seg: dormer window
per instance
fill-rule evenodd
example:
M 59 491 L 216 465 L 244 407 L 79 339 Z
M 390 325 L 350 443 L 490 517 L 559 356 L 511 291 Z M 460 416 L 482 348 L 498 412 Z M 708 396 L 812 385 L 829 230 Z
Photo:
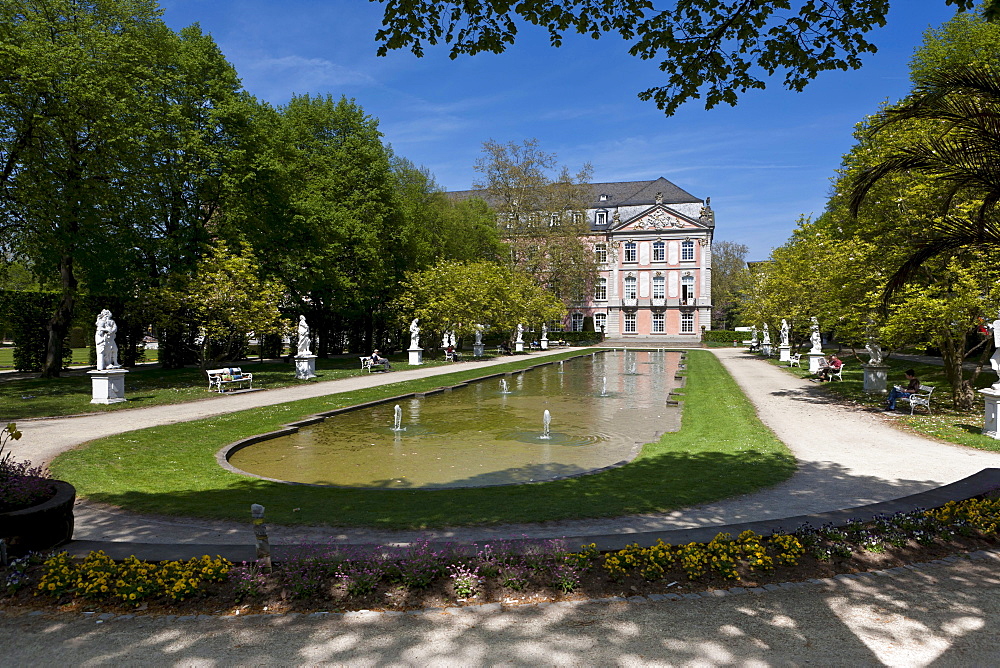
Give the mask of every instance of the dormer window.
M 597 211 L 595 221 L 596 225 L 601 226 L 607 225 L 608 221 L 608 211 Z
M 607 194 L 601 194 L 599 197 L 599 201 L 604 202 L 608 201 L 609 197 Z

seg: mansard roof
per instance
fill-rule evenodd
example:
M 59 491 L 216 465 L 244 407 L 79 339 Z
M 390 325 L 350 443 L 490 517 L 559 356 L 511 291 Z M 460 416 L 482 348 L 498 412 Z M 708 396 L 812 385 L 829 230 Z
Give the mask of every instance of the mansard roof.
M 598 209 L 611 207 L 652 205 L 657 203 L 657 194 L 662 195 L 662 204 L 701 203 L 702 200 L 685 191 L 663 177 L 654 180 L 599 183 L 589 184 L 591 195 L 589 208 Z M 477 190 L 447 192 L 447 196 L 455 200 L 463 200 L 475 197 L 481 197 L 485 199 L 483 191 Z M 608 196 L 606 200 L 601 200 L 602 195 Z
M 640 181 L 601 183 L 590 184 L 591 192 L 591 208 L 602 208 L 628 206 L 652 205 L 657 203 L 657 196 L 662 195 L 662 204 L 701 203 L 702 200 L 685 191 L 663 177 L 648 181 Z M 608 196 L 605 200 L 600 199 L 602 195 Z

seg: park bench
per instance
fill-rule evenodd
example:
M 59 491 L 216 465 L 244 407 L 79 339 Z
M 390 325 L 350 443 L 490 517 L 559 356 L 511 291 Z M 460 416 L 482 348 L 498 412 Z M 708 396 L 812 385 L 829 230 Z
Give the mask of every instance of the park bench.
M 830 381 L 832 381 L 835 379 L 841 381 L 843 380 L 842 375 L 844 368 L 847 364 L 842 364 L 840 368 L 835 370 L 831 368 L 827 370 L 827 374 Z
M 377 367 L 381 369 L 374 369 L 376 370 L 389 371 L 389 364 L 387 360 L 383 362 L 376 363 L 375 364 L 370 356 L 365 357 L 360 357 L 361 366 L 362 370 L 367 370 L 370 374 L 373 370 L 373 367 Z
M 445 349 L 444 355 L 445 353 L 445 361 L 450 362 L 454 362 L 458 361 L 461 355 L 457 350 L 450 352 Z
M 913 394 L 908 397 L 898 397 L 896 402 L 908 402 L 911 407 L 911 415 L 914 415 L 914 410 L 917 406 L 921 406 L 925 407 L 930 415 L 930 403 L 931 395 L 935 388 L 932 386 L 920 385 L 918 392 Z
M 789 367 L 794 366 L 801 368 L 801 353 L 798 353 L 790 355 L 789 360 Z
M 206 371 L 208 378 L 210 391 L 214 389 L 222 394 L 227 386 L 235 384 L 246 384 L 252 390 L 252 373 L 245 373 L 238 367 L 231 367 L 229 368 L 212 369 Z

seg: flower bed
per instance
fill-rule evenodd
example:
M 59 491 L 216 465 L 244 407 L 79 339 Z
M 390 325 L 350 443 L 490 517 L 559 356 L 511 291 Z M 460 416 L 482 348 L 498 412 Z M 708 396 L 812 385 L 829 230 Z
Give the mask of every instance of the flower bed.
M 222 559 L 205 557 L 185 562 L 144 563 L 132 557 L 117 564 L 101 552 L 75 562 L 64 553 L 48 556 L 36 555 L 16 561 L 6 572 L 6 595 L 0 588 L 0 604 L 92 606 L 97 602 L 107 609 L 126 609 L 226 611 L 398 610 L 498 602 L 510 604 L 548 600 L 688 592 L 738 585 L 748 587 L 885 568 L 998 545 L 1000 500 L 988 498 L 949 503 L 937 509 L 877 518 L 871 522 L 849 522 L 845 526 L 803 527 L 793 533 L 763 537 L 749 530 L 734 537 L 722 532 L 708 543 L 636 545 L 602 555 L 592 545 L 570 552 L 561 541 L 508 541 L 475 546 L 437 546 L 424 542 L 401 548 L 311 547 L 266 573 L 253 563 L 233 565 Z

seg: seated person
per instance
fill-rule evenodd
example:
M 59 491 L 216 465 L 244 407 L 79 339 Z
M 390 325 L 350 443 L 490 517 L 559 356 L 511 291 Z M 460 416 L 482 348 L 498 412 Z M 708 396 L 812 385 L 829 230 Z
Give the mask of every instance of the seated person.
M 450 358 L 453 361 L 457 361 L 460 355 L 456 350 L 453 345 L 449 345 L 446 349 L 446 359 Z
M 504 341 L 498 346 L 502 354 L 508 355 L 512 354 L 510 346 L 508 342 Z
M 895 411 L 897 399 L 904 397 L 909 397 L 920 390 L 920 380 L 915 376 L 915 372 L 912 368 L 905 371 L 906 377 L 909 381 L 905 389 L 897 385 L 893 387 L 888 396 L 886 404 L 885 411 Z
M 829 381 L 832 374 L 840 370 L 843 364 L 843 362 L 833 354 L 828 356 L 826 361 L 819 369 L 816 374 L 821 382 L 824 381 Z
M 371 356 L 372 364 L 375 365 L 383 365 L 385 369 L 390 369 L 391 366 L 387 358 L 380 356 L 380 351 L 377 349 L 375 349 Z

